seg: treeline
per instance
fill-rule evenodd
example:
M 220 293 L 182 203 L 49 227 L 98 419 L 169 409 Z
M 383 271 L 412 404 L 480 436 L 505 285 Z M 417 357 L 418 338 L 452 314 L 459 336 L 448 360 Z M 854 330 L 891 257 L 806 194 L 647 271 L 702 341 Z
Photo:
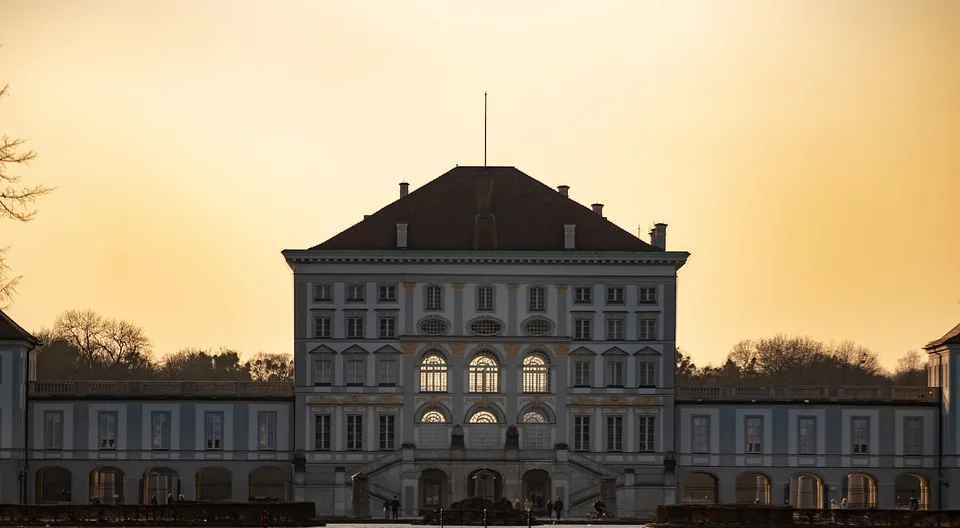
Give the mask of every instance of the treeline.
M 698 367 L 687 353 L 677 349 L 677 384 L 683 386 L 713 385 L 765 386 L 788 385 L 881 385 L 926 386 L 927 378 L 924 359 L 918 351 L 910 351 L 900 358 L 892 371 L 885 370 L 881 365 L 877 354 L 863 346 L 847 341 L 836 344 L 827 344 L 805 337 L 779 335 L 771 338 L 741 341 L 734 346 L 723 363 L 718 366 Z
M 187 348 L 157 358 L 150 340 L 142 328 L 126 321 L 106 317 L 89 310 L 70 311 L 59 314 L 51 328 L 34 333 L 43 344 L 36 354 L 38 380 L 144 380 L 209 381 L 284 381 L 293 379 L 293 358 L 289 355 L 260 353 L 244 363 L 237 351 L 224 349 L 216 351 Z

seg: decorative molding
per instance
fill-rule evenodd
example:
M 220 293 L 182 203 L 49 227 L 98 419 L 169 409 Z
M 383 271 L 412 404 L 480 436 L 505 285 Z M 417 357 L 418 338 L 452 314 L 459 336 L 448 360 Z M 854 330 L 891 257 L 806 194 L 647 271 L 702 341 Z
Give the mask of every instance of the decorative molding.
M 531 252 L 527 255 L 515 253 L 479 255 L 475 253 L 444 254 L 437 252 L 419 252 L 407 250 L 401 253 L 386 251 L 368 252 L 324 250 L 289 250 L 282 252 L 288 262 L 307 264 L 313 263 L 328 264 L 395 264 L 399 265 L 420 264 L 495 264 L 554 265 L 561 264 L 584 265 L 671 265 L 680 268 L 689 256 L 688 252 L 665 252 L 661 251 L 639 252 L 603 252 L 578 255 L 574 252 L 559 252 L 552 255 L 547 252 Z M 408 283 L 404 283 L 405 290 Z
M 412 342 L 403 342 L 402 345 L 402 354 L 405 356 L 414 356 L 416 352 L 416 343 Z
M 515 293 L 518 289 L 519 285 L 514 283 L 510 283 L 506 284 L 508 292 Z
M 558 343 L 554 345 L 555 356 L 560 357 L 566 357 L 569 353 L 570 345 L 567 343 Z
M 475 406 L 487 407 L 490 406 L 498 406 L 501 410 L 506 408 L 506 401 L 505 397 L 499 396 L 469 396 L 464 398 L 465 409 L 469 409 Z
M 663 400 L 661 397 L 649 396 L 627 396 L 613 395 L 611 396 L 572 396 L 567 399 L 567 406 L 663 406 Z
M 466 349 L 466 343 L 453 343 L 450 348 L 451 348 L 451 353 L 452 357 L 457 357 L 461 358 L 464 357 Z
M 399 395 L 366 395 L 355 394 L 351 395 L 338 396 L 320 395 L 311 395 L 306 397 L 306 403 L 311 406 L 316 410 L 320 409 L 325 410 L 333 409 L 333 406 L 344 406 L 349 405 L 354 406 L 377 405 L 402 405 L 402 397 Z M 358 408 L 362 410 L 363 406 Z
M 430 405 L 434 405 L 443 406 L 449 408 L 451 401 L 451 397 L 447 396 L 419 396 L 415 398 L 415 407 L 418 407 Z
M 568 288 L 568 284 L 556 284 L 555 287 L 558 293 L 564 293 L 566 292 Z
M 520 349 L 520 345 L 516 343 L 506 343 L 504 346 L 505 354 L 507 358 L 516 358 Z
M 522 409 L 529 405 L 535 407 L 544 407 L 554 409 L 555 407 L 555 398 L 551 396 L 546 397 L 538 395 L 532 396 L 522 396 L 518 398 L 518 408 Z
M 416 283 L 414 282 L 405 282 L 404 281 L 403 286 L 405 292 L 409 293 L 414 291 L 416 287 Z
M 452 285 L 454 293 L 455 292 L 462 292 L 464 288 L 464 283 L 453 283 Z

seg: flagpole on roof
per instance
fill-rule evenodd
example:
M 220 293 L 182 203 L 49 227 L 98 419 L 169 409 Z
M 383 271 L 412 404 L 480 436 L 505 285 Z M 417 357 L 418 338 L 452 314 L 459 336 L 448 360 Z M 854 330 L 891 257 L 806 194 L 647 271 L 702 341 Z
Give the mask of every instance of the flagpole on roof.
M 488 166 L 487 165 L 487 94 L 485 91 L 484 98 L 484 159 L 484 167 Z

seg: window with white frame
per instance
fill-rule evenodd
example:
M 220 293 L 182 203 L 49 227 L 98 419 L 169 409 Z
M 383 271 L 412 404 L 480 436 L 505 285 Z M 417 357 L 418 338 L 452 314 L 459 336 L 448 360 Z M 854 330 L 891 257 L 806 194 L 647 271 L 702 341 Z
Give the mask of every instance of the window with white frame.
M 277 450 L 277 413 L 273 411 L 260 411 L 258 414 L 258 442 L 259 450 Z
M 593 301 L 592 298 L 593 287 L 585 286 L 581 287 L 574 287 L 574 304 L 592 304 Z
M 427 310 L 438 311 L 443 309 L 443 288 L 439 285 L 427 285 L 425 288 L 425 309 Z
M 392 358 L 382 358 L 377 361 L 378 373 L 378 385 L 383 386 L 394 386 L 397 384 L 398 370 L 398 359 L 390 357 Z
M 314 284 L 314 302 L 328 302 L 332 301 L 332 284 Z
M 333 379 L 333 362 L 332 358 L 323 358 L 314 360 L 314 385 L 332 385 Z
M 638 288 L 638 302 L 642 304 L 656 304 L 657 301 L 656 296 L 656 287 L 648 287 L 642 286 Z
M 420 392 L 447 392 L 447 365 L 445 359 L 440 355 L 436 353 L 428 353 L 424 358 L 420 366 Z
M 590 416 L 574 416 L 574 451 L 590 451 Z
M 396 336 L 397 317 L 393 315 L 380 315 L 378 318 L 378 334 L 379 338 L 395 338 Z
M 499 392 L 499 364 L 495 356 L 489 353 L 479 353 L 471 361 L 469 365 L 468 378 L 469 392 L 476 393 L 494 393 Z
M 710 416 L 694 416 L 692 419 L 692 451 L 695 453 L 708 453 L 710 448 Z
M 745 450 L 746 453 L 762 453 L 763 421 L 763 417 L 753 416 L 745 418 L 745 437 L 746 441 Z
M 607 416 L 607 451 L 612 452 L 619 452 L 623 450 L 623 416 Z
M 587 341 L 592 340 L 592 318 L 582 317 L 574 318 L 574 340 Z
M 528 289 L 528 311 L 535 312 L 545 311 L 546 307 L 545 296 L 546 298 L 546 289 L 542 286 L 530 286 Z
M 869 417 L 851 417 L 851 428 L 852 454 L 869 454 L 870 422 Z
M 476 307 L 477 311 L 494 311 L 494 293 L 495 291 L 493 287 L 484 285 L 476 287 Z
M 332 416 L 328 414 L 319 414 L 314 417 L 315 450 L 322 451 L 328 451 L 332 449 Z
M 620 358 L 605 359 L 606 373 L 606 387 L 623 387 L 624 383 L 624 361 Z
M 624 287 L 620 286 L 608 286 L 606 290 L 607 295 L 606 300 L 607 304 L 624 304 Z
M 223 444 L 224 412 L 205 412 L 205 430 L 206 450 L 223 450 Z
M 366 358 L 351 358 L 346 361 L 346 385 L 351 386 L 360 386 L 364 385 L 365 380 L 366 362 Z
M 638 416 L 639 429 L 638 433 L 639 443 L 638 450 L 641 452 L 651 452 L 655 451 L 655 416 Z
M 921 456 L 923 453 L 923 417 L 905 417 L 903 425 L 903 454 L 907 456 Z
M 592 387 L 591 366 L 591 360 L 584 358 L 582 359 L 578 358 L 574 364 L 574 387 Z
M 608 340 L 619 341 L 624 339 L 624 321 L 622 317 L 614 316 L 608 316 L 606 320 L 606 339 Z
M 362 315 L 350 315 L 346 317 L 346 338 L 363 339 L 364 337 L 364 323 L 365 317 Z
M 361 451 L 363 448 L 363 428 L 362 424 L 363 420 L 363 415 L 347 415 L 346 448 L 349 451 Z
M 816 417 L 805 416 L 803 417 L 798 417 L 798 454 L 805 455 L 812 455 L 817 454 L 816 429 Z
M 379 284 L 378 287 L 378 302 L 397 302 L 397 288 L 396 284 Z
M 657 339 L 657 319 L 650 317 L 641 317 L 638 322 L 638 340 L 643 341 L 653 341 Z
M 364 302 L 365 298 L 365 284 L 347 284 L 346 287 L 346 301 L 354 303 Z
M 331 338 L 331 333 L 332 319 L 330 315 L 326 314 L 314 315 L 314 338 Z
M 396 447 L 394 442 L 396 430 L 395 431 L 396 416 L 391 414 L 389 415 L 379 415 L 379 450 L 392 450 Z
M 98 413 L 99 437 L 99 448 L 102 450 L 113 450 L 117 449 L 118 414 L 114 411 L 101 411 Z
M 152 450 L 170 450 L 171 427 L 172 423 L 170 411 L 153 411 L 151 414 L 152 430 Z
M 62 411 L 44 411 L 43 415 L 44 423 L 44 449 L 57 450 L 63 449 L 63 420 L 64 416 Z
M 638 369 L 638 387 L 654 387 L 656 382 L 655 379 L 655 361 L 651 360 L 642 360 L 637 363 Z

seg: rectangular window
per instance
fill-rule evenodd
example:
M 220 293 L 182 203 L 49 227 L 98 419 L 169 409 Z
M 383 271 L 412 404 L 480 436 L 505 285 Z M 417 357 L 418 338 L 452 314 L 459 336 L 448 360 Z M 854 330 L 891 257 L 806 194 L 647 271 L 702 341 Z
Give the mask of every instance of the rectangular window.
M 798 454 L 805 455 L 813 455 L 817 453 L 816 430 L 816 419 L 813 417 L 798 417 Z
M 391 358 L 386 359 L 378 359 L 378 385 L 383 386 L 395 386 L 397 383 L 397 369 L 398 364 L 397 359 Z
M 622 447 L 623 431 L 622 427 L 623 423 L 623 416 L 607 416 L 607 451 L 617 452 L 622 451 Z
M 870 430 L 869 418 L 865 417 L 852 417 L 851 423 L 852 454 L 869 454 L 869 444 Z
M 762 453 L 763 421 L 763 417 L 746 417 L 745 424 L 745 436 L 746 438 L 745 453 Z
M 651 341 L 656 340 L 656 331 L 657 323 L 656 319 L 650 318 L 641 318 L 638 322 L 638 340 L 643 341 Z
M 590 416 L 574 416 L 574 447 L 575 451 L 590 451 Z
M 574 290 L 574 304 L 592 304 L 592 295 L 593 287 L 576 287 Z
M 363 449 L 362 442 L 362 425 L 363 415 L 347 415 L 347 430 L 346 434 L 347 438 L 347 444 L 346 449 L 349 451 L 360 451 Z
M 223 438 L 224 416 L 223 412 L 205 412 L 205 428 L 206 450 L 223 450 Z
M 620 318 L 608 318 L 606 321 L 606 339 L 609 340 L 619 341 L 624 339 L 624 321 Z
M 476 307 L 477 311 L 494 311 L 494 288 L 491 286 L 478 286 L 476 291 L 477 299 Z
M 347 291 L 346 300 L 348 302 L 352 302 L 356 303 L 360 302 L 364 302 L 365 298 L 365 284 L 348 284 L 346 287 Z
M 347 338 L 364 339 L 364 316 L 350 316 L 346 318 L 347 328 Z
M 379 338 L 396 338 L 396 316 L 380 316 L 378 321 L 379 331 Z
M 428 310 L 439 311 L 443 309 L 443 288 L 439 285 L 427 285 L 425 288 L 425 309 Z
M 382 284 L 378 286 L 378 298 L 379 302 L 397 302 L 397 286 L 394 284 Z
M 361 386 L 365 384 L 365 371 L 366 363 L 365 359 L 348 359 L 346 362 L 346 385 L 351 386 Z
M 579 318 L 574 320 L 574 340 L 588 341 L 592 339 L 592 320 L 585 318 Z
M 277 413 L 272 411 L 262 411 L 258 413 L 258 440 L 259 450 L 277 450 L 276 442 L 277 434 Z
M 333 379 L 333 361 L 330 359 L 318 359 L 314 361 L 315 370 L 314 373 L 314 385 L 332 385 Z
M 904 420 L 904 438 L 903 442 L 904 450 L 904 455 L 909 456 L 921 456 L 923 453 L 923 417 L 906 417 Z
M 545 311 L 545 288 L 541 286 L 532 286 L 528 288 L 528 311 L 535 312 L 540 312 Z
M 656 296 L 656 288 L 652 287 L 640 287 L 638 290 L 638 300 L 640 304 L 656 304 L 657 301 Z
M 623 387 L 624 373 L 624 362 L 621 360 L 606 360 L 606 387 Z
M 152 430 L 152 450 L 170 450 L 171 427 L 172 421 L 170 411 L 153 411 L 151 414 Z
M 331 338 L 331 317 L 328 315 L 318 315 L 314 317 L 315 327 L 315 338 Z
M 574 363 L 574 387 L 591 387 L 592 385 L 590 362 L 586 360 L 579 360 Z
M 332 427 L 332 415 L 315 415 L 315 450 L 322 451 L 327 451 L 332 449 L 331 435 Z
M 117 447 L 117 439 L 118 417 L 117 412 L 107 411 L 102 411 L 98 413 L 100 446 L 98 447 L 102 450 L 115 450 Z
M 655 387 L 655 361 L 640 361 L 638 364 L 638 387 Z
M 708 453 L 710 448 L 710 418 L 707 416 L 694 416 L 692 419 L 692 432 L 693 436 L 692 449 L 694 453 Z
M 655 452 L 655 437 L 654 435 L 655 417 L 651 416 L 638 416 L 639 428 L 639 446 L 638 450 L 641 452 Z
M 43 415 L 44 419 L 44 449 L 59 450 L 63 448 L 63 411 L 44 411 Z
M 395 447 L 395 415 L 381 415 L 379 418 L 379 450 L 393 450 Z
M 613 286 L 611 287 L 607 287 L 607 304 L 624 304 L 624 288 L 617 286 Z
M 314 284 L 314 302 L 328 302 L 332 301 L 332 286 L 329 284 Z

